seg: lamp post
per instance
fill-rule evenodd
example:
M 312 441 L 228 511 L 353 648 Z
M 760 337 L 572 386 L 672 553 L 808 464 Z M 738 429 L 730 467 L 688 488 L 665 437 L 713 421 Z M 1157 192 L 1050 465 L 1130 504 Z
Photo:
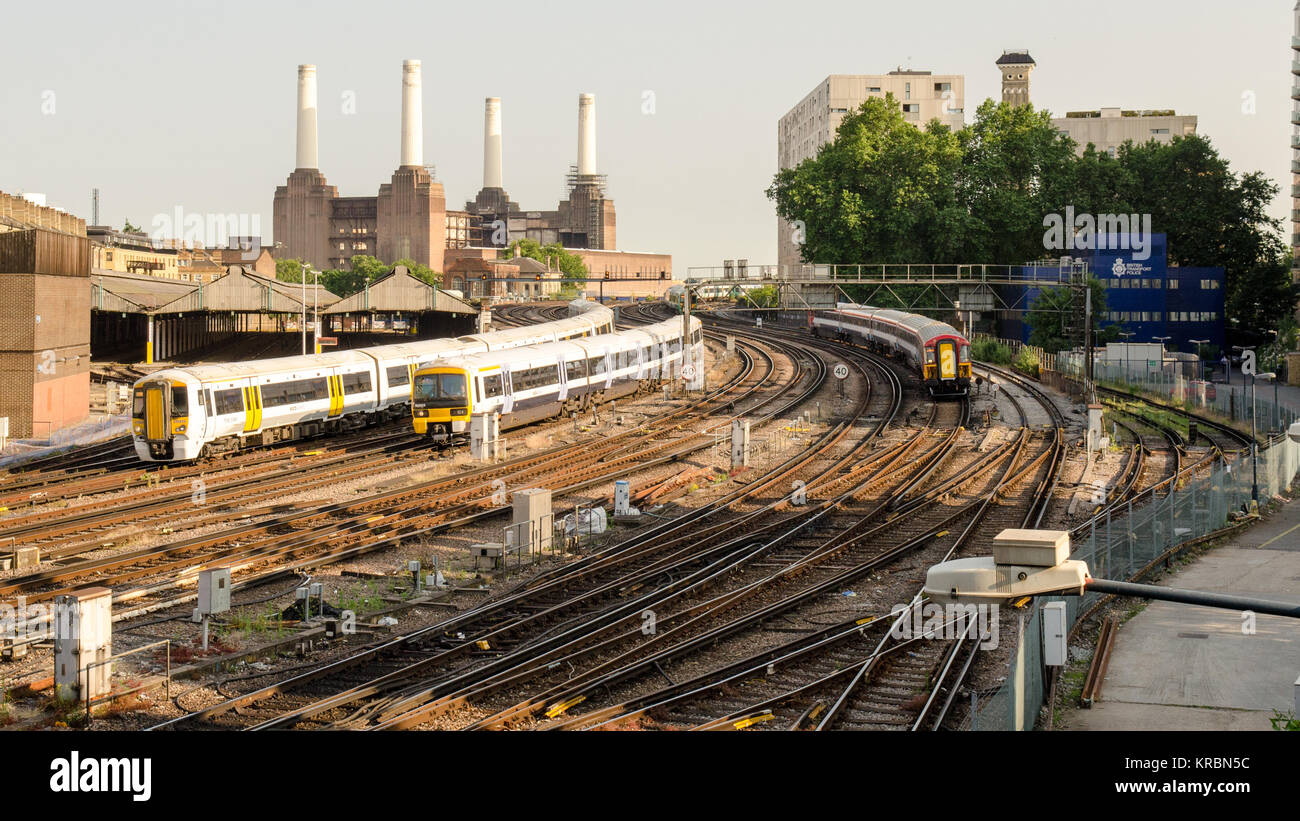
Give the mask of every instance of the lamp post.
M 1117 334 L 1124 338 L 1125 352 L 1125 364 L 1124 381 L 1127 385 L 1131 380 L 1131 371 L 1129 357 L 1129 340 L 1134 334 L 1134 332 L 1127 332 L 1121 331 Z
M 306 355 L 307 351 L 306 332 L 306 293 L 305 289 L 306 275 L 309 265 L 303 261 L 300 265 L 301 297 L 301 318 L 300 323 L 302 354 Z
M 1251 447 L 1252 471 L 1252 499 L 1257 505 L 1258 499 L 1257 460 L 1257 431 L 1255 415 L 1255 386 L 1256 374 L 1252 368 L 1250 387 Z M 1246 351 L 1254 351 L 1255 346 L 1233 346 L 1233 350 L 1241 353 L 1244 361 Z
M 1198 378 L 1204 380 L 1205 376 L 1204 369 L 1205 369 L 1204 360 L 1201 356 L 1200 345 L 1209 344 L 1209 339 L 1190 339 L 1188 342 L 1197 346 L 1195 352 L 1202 367 L 1198 371 Z
M 1169 336 L 1157 336 L 1152 338 L 1152 340 L 1161 343 L 1161 358 L 1160 363 L 1161 382 L 1164 383 L 1164 365 L 1165 361 L 1164 354 L 1164 343 L 1172 338 Z

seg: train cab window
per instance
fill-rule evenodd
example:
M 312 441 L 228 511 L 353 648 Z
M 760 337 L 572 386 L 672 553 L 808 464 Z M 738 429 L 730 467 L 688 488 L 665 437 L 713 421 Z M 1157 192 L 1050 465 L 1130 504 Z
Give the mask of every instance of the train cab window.
M 959 349 L 959 362 L 964 363 L 968 363 L 970 360 L 970 345 L 961 345 Z
M 415 399 L 425 401 L 443 399 L 463 402 L 467 397 L 466 379 L 463 373 L 418 374 L 413 387 Z
M 489 398 L 501 396 L 503 392 L 502 379 L 501 373 L 487 375 L 482 378 L 482 394 L 484 398 Z
M 139 418 L 143 418 L 145 411 L 145 405 L 144 392 L 141 388 L 133 391 L 133 416 Z
M 409 372 L 407 366 L 403 365 L 386 368 L 386 374 L 389 387 L 397 387 L 409 384 Z
M 345 374 L 342 377 L 342 383 L 345 394 L 365 393 L 371 391 L 371 378 L 368 372 Z
M 925 350 L 925 363 L 931 364 L 935 362 L 935 352 L 933 347 L 927 347 Z
M 586 360 L 580 359 L 567 362 L 565 366 L 567 380 L 571 382 L 587 378 L 586 365 Z
M 702 329 L 696 329 L 692 335 L 692 344 L 699 344 L 702 340 Z
M 243 390 L 236 388 L 215 391 L 214 397 L 215 411 L 216 415 L 222 415 L 244 411 Z
M 178 417 L 188 416 L 188 391 L 186 387 L 182 386 L 173 386 L 172 391 L 172 415 Z

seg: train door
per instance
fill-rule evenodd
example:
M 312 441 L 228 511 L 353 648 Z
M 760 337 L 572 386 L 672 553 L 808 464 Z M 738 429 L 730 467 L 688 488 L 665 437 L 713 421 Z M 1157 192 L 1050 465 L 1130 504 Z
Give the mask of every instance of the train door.
M 568 397 L 567 373 L 565 359 L 563 355 L 557 357 L 558 381 L 558 400 L 563 403 Z
M 612 352 L 606 350 L 604 355 L 605 361 L 605 388 L 608 389 L 612 386 L 614 375 L 614 366 L 615 364 L 613 360 L 614 356 Z
M 502 415 L 508 414 L 513 411 L 514 400 L 511 373 L 508 366 L 504 366 L 501 371 L 502 385 Z
M 936 344 L 936 353 L 938 378 L 942 380 L 953 380 L 957 378 L 958 371 L 956 343 L 951 339 L 941 339 Z
M 166 395 L 170 387 L 165 383 L 147 383 L 136 390 L 136 412 L 142 416 L 145 439 L 152 441 L 162 441 L 167 439 L 170 425 L 169 403 Z

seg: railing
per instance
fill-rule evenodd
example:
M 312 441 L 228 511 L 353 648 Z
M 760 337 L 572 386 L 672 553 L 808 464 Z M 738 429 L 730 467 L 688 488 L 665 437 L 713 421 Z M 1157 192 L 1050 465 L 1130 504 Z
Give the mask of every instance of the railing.
M 1234 462 L 1216 462 L 1207 473 L 1196 477 L 1188 467 L 1177 482 L 1166 481 L 1073 531 L 1071 558 L 1086 561 L 1094 578 L 1125 580 L 1141 576 L 1177 551 L 1179 546 L 1223 529 L 1235 512 L 1248 509 L 1257 480 L 1259 499 L 1268 499 L 1288 488 L 1300 469 L 1300 445 L 1281 435 L 1257 453 L 1255 466 L 1247 455 Z M 971 707 L 962 729 L 981 730 L 1033 730 L 1045 701 L 1047 677 L 1042 662 L 1042 606 L 1055 599 L 1066 602 L 1068 625 L 1072 627 L 1081 614 L 1089 611 L 1103 595 L 1089 592 L 1082 597 L 1046 597 L 1035 599 L 1029 610 L 1019 612 L 1020 632 L 1005 684 L 990 692 L 971 692 Z M 1246 404 L 1220 398 L 1200 407 L 1218 411 L 1226 401 L 1239 422 Z M 1283 426 L 1298 417 L 1293 409 L 1279 405 L 1269 410 Z M 1227 395 L 1226 386 L 1216 385 L 1220 397 Z

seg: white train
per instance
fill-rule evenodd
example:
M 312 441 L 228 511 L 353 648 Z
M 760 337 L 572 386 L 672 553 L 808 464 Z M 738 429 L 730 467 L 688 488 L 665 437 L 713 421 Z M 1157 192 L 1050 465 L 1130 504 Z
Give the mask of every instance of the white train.
M 683 319 L 677 318 L 613 334 L 440 360 L 415 372 L 412 423 L 419 434 L 447 435 L 466 432 L 472 414 L 499 412 L 502 430 L 580 410 L 623 396 L 652 389 L 658 382 L 683 376 L 682 366 L 703 367 L 703 334 L 700 319 L 691 317 L 687 339 L 683 340 Z
M 889 309 L 883 309 L 851 303 L 838 303 L 835 310 L 815 311 L 811 323 L 811 332 L 817 336 L 859 342 L 873 348 L 902 358 L 914 371 L 933 397 L 966 396 L 971 380 L 970 346 L 967 338 L 950 325 L 925 316 Z
M 455 338 L 408 342 L 313 355 L 166 369 L 139 380 L 133 388 L 132 434 L 136 453 L 143 461 L 186 461 L 228 451 L 359 428 L 410 413 L 412 377 L 418 368 L 449 358 L 613 333 L 613 311 L 592 302 L 573 303 L 570 317 L 553 322 Z

